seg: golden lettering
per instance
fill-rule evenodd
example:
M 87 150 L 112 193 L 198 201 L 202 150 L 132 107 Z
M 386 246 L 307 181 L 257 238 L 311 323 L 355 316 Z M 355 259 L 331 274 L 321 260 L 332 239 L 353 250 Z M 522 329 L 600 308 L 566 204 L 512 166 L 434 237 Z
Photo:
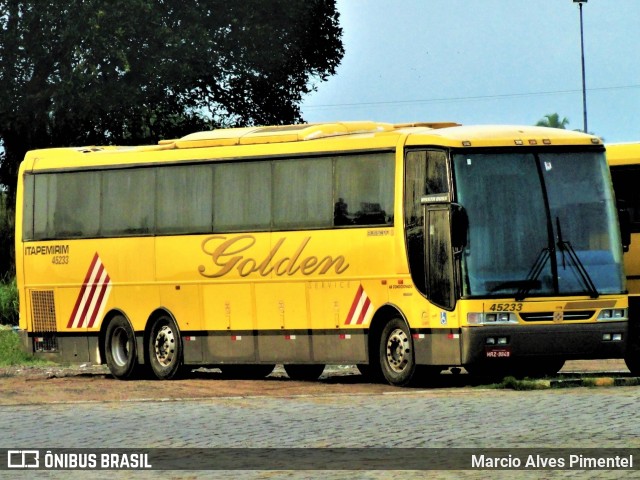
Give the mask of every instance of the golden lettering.
M 319 274 L 325 274 L 331 267 L 335 265 L 335 272 L 340 274 L 347 270 L 350 264 L 344 264 L 345 260 L 343 256 L 339 256 L 334 258 L 328 256 L 320 261 L 320 266 L 324 262 L 326 262 L 326 266 L 320 270 Z
M 244 260 L 239 263 L 237 269 L 241 276 L 245 277 L 249 275 L 255 271 L 257 271 L 256 266 L 256 262 L 253 258 L 249 258 Z
M 226 240 L 225 236 L 213 236 L 204 240 L 202 244 L 202 249 L 204 253 L 211 256 L 215 265 L 222 268 L 213 274 L 205 274 L 206 267 L 202 265 L 198 268 L 199 272 L 204 276 L 210 278 L 215 278 L 223 276 L 230 272 L 238 262 L 242 260 L 243 256 L 235 256 L 224 262 L 225 257 L 243 252 L 251 247 L 255 244 L 255 238 L 249 235 L 245 235 L 227 240 L 221 244 L 215 250 L 208 250 L 209 243 L 215 240 Z M 236 250 L 229 249 L 234 243 L 239 245 Z M 242 247 L 241 245 L 245 240 L 249 240 L 249 243 Z
M 269 267 L 270 262 L 272 261 L 280 247 L 284 242 L 284 238 L 281 238 L 272 249 L 270 253 L 260 265 L 259 267 L 259 271 L 262 276 L 267 276 L 273 271 L 273 267 Z
M 304 252 L 311 240 L 311 236 L 304 238 L 291 257 L 286 256 L 278 259 L 278 254 L 286 239 L 282 237 L 277 241 L 264 259 L 260 261 L 249 255 L 250 251 L 256 243 L 256 238 L 248 234 L 235 237 L 212 236 L 205 239 L 201 246 L 203 252 L 211 258 L 214 268 L 214 272 L 208 273 L 206 265 L 199 265 L 198 270 L 201 275 L 208 278 L 220 278 L 235 270 L 242 277 L 247 277 L 255 273 L 265 277 L 273 274 L 277 276 L 292 276 L 299 272 L 306 276 L 316 273 L 323 275 L 333 270 L 337 275 L 343 273 L 350 267 L 343 255 L 335 257 L 327 256 L 320 260 L 314 256 L 304 256 Z
M 308 275 L 316 270 L 316 266 L 318 263 L 318 261 L 317 257 L 311 256 L 312 257 L 308 257 L 301 262 L 301 271 L 304 275 Z

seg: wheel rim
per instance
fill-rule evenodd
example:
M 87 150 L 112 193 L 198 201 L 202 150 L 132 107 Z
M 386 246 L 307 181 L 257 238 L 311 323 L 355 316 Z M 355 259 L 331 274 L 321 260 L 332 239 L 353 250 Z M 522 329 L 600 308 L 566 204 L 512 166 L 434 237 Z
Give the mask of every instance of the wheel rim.
M 158 331 L 155 338 L 154 345 L 155 356 L 159 364 L 165 367 L 170 365 L 173 363 L 175 356 L 175 335 L 173 330 L 167 325 L 163 325 Z
M 124 328 L 119 327 L 113 332 L 111 347 L 111 352 L 114 362 L 119 366 L 123 366 L 127 364 L 130 358 L 131 348 L 129 336 Z
M 403 372 L 409 362 L 411 355 L 410 343 L 407 334 L 402 329 L 398 328 L 391 332 L 387 339 L 386 346 L 386 351 L 387 363 L 391 370 L 397 373 Z

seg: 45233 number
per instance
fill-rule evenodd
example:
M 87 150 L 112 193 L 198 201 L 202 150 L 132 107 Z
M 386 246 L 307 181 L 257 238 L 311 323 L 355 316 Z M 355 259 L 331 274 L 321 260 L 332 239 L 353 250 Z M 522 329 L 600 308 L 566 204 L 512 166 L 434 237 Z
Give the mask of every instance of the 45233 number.
M 491 305 L 489 308 L 490 311 L 499 312 L 517 312 L 521 311 L 523 307 L 523 303 L 496 303 Z

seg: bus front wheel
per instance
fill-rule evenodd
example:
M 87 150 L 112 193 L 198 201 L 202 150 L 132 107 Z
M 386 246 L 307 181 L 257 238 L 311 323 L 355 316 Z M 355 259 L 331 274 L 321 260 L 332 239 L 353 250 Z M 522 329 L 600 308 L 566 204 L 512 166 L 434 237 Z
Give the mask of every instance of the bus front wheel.
M 123 380 L 133 378 L 138 367 L 137 360 L 135 334 L 130 324 L 124 316 L 118 315 L 112 319 L 107 328 L 105 339 L 105 353 L 107 365 L 111 373 L 115 378 Z
M 380 338 L 379 351 L 379 358 L 382 375 L 389 384 L 396 386 L 403 386 L 407 385 L 412 381 L 416 368 L 412 341 L 409 329 L 405 322 L 399 318 L 394 318 L 385 325 Z
M 173 319 L 165 314 L 154 321 L 150 333 L 148 345 L 148 355 L 151 368 L 157 378 L 163 380 L 168 380 L 177 376 L 182 370 L 182 342 L 178 328 Z

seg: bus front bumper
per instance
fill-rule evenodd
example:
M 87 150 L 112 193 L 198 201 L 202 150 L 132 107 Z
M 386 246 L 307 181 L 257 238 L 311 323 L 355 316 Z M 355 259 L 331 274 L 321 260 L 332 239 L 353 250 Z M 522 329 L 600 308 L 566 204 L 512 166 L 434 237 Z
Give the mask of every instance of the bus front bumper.
M 623 358 L 626 350 L 628 327 L 627 321 L 620 322 L 604 322 L 584 324 L 513 325 L 500 325 L 465 327 L 461 328 L 461 356 L 463 365 L 486 361 L 539 357 L 553 357 L 569 359 L 590 359 Z

